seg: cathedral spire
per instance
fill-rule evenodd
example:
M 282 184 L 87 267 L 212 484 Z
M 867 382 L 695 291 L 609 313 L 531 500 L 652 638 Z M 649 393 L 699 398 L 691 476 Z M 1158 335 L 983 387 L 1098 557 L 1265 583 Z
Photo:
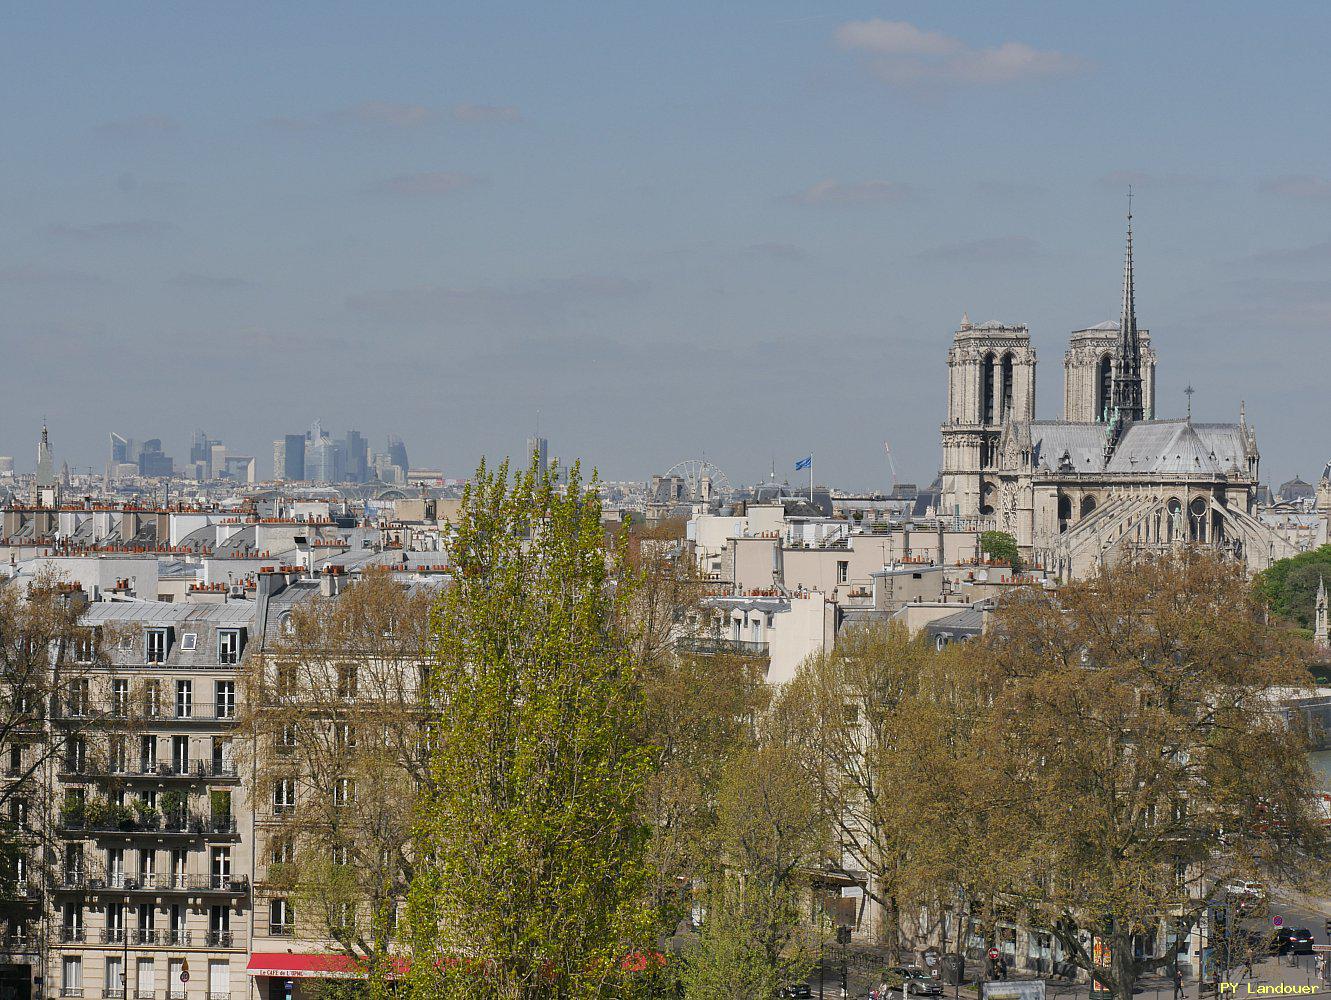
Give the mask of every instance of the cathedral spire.
M 1127 230 L 1121 315 L 1118 338 L 1115 351 L 1112 393 L 1112 407 L 1123 421 L 1136 421 L 1144 418 L 1140 344 L 1135 313 L 1131 204 L 1132 192 L 1129 186 L 1128 197 Z

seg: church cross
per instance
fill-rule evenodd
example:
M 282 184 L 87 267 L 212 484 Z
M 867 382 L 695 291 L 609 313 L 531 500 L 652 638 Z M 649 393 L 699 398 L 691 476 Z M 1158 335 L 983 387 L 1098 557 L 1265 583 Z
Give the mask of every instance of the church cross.
M 1190 384 L 1185 388 L 1184 393 L 1187 398 L 1187 416 L 1189 420 L 1191 418 L 1192 396 L 1196 391 Z

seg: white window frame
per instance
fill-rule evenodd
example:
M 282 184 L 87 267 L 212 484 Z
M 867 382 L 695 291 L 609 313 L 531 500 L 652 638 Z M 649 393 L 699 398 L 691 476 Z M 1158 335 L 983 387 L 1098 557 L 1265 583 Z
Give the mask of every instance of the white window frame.
M 196 649 L 197 645 L 197 633 L 193 632 L 182 633 L 181 642 L 181 651 L 192 651 Z
M 146 663 L 165 663 L 169 657 L 170 643 L 170 629 L 162 627 L 145 629 L 145 638 L 144 657 Z
M 219 629 L 217 633 L 217 647 L 218 663 L 226 665 L 234 665 L 240 662 L 244 641 L 243 629 L 237 628 Z

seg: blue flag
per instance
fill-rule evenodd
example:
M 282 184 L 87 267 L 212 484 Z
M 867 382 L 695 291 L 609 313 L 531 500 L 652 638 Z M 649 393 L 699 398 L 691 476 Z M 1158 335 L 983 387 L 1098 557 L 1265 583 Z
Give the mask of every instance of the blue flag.
M 812 463 L 812 456 L 811 455 L 799 460 L 795 464 L 795 470 L 798 471 L 810 468 Z

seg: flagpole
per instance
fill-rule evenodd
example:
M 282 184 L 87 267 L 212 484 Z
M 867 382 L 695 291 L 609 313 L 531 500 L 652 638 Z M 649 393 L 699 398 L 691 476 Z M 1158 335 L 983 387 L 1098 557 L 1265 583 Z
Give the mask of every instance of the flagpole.
M 813 504 L 814 473 L 813 472 L 813 456 L 810 452 L 809 461 L 809 476 L 810 480 L 809 491 L 809 495 L 810 503 Z

